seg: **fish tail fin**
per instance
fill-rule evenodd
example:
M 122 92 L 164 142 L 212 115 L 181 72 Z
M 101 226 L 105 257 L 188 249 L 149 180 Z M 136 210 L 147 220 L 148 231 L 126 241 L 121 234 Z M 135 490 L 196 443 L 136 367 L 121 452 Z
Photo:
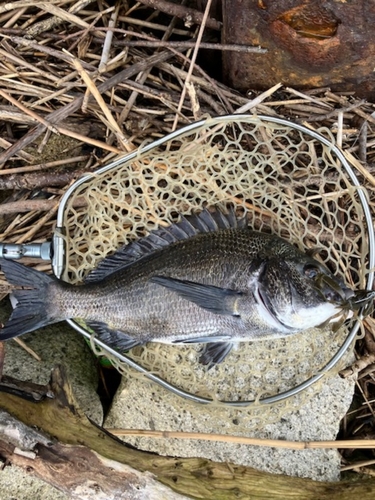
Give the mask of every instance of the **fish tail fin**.
M 10 260 L 0 259 L 0 265 L 1 271 L 5 274 L 7 281 L 12 285 L 23 288 L 17 289 L 12 292 L 17 302 L 17 304 L 5 326 L 0 331 L 0 341 L 7 340 L 37 329 L 51 323 L 59 321 L 48 316 L 46 305 L 48 301 L 48 287 L 55 279 L 44 273 Z

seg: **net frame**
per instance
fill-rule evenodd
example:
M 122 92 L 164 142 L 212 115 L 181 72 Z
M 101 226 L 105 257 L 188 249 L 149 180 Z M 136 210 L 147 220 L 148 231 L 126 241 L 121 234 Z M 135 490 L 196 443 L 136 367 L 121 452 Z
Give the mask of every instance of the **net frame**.
M 206 119 L 189 125 L 168 135 L 142 147 L 135 151 L 120 158 L 92 174 L 85 176 L 72 185 L 62 198 L 57 217 L 57 226 L 54 238 L 54 253 L 53 268 L 57 277 L 61 277 L 65 268 L 65 253 L 66 237 L 64 233 L 64 220 L 69 200 L 82 185 L 91 181 L 98 176 L 112 172 L 130 162 L 167 144 L 184 135 L 192 134 L 204 127 L 211 127 L 220 126 L 227 123 L 246 123 L 251 124 L 258 122 L 265 124 L 278 124 L 303 133 L 329 147 L 344 168 L 349 180 L 356 190 L 360 202 L 367 227 L 368 249 L 368 267 L 370 271 L 367 276 L 366 289 L 371 290 L 373 281 L 373 269 L 375 265 L 375 244 L 370 207 L 367 202 L 366 193 L 361 186 L 353 168 L 349 164 L 341 150 L 322 134 L 301 125 L 280 118 L 261 115 L 243 115 L 239 114 Z M 353 324 L 342 345 L 331 359 L 313 376 L 289 390 L 284 391 L 272 396 L 263 397 L 259 400 L 231 401 L 220 401 L 227 406 L 238 406 L 242 407 L 277 403 L 300 393 L 308 388 L 321 379 L 336 366 L 350 347 L 357 335 L 360 324 L 359 317 Z M 200 396 L 181 389 L 155 374 L 150 372 L 128 356 L 109 348 L 75 320 L 67 320 L 71 325 L 90 340 L 94 349 L 99 350 L 103 349 L 116 358 L 144 375 L 148 378 L 174 393 L 192 401 L 205 404 L 212 403 L 212 399 Z

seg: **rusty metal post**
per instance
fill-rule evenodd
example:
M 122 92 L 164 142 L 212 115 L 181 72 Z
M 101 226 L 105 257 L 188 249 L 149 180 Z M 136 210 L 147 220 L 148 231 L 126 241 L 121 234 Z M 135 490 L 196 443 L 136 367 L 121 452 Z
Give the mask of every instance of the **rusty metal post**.
M 265 89 L 279 82 L 299 89 L 330 86 L 333 91 L 351 91 L 362 97 L 375 99 L 375 1 L 371 0 L 223 0 L 223 43 L 259 45 L 269 50 L 266 54 L 223 53 L 223 74 L 225 82 L 237 89 L 244 91 L 250 88 Z

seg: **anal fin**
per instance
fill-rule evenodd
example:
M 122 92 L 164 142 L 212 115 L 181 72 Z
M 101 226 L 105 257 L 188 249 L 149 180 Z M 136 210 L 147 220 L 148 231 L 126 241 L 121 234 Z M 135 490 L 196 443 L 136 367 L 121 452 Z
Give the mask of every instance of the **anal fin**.
M 116 329 L 111 329 L 106 323 L 93 321 L 86 321 L 87 325 L 97 334 L 99 339 L 104 343 L 110 347 L 123 351 L 127 351 L 137 346 L 145 343 L 138 340 L 128 335 L 124 332 Z

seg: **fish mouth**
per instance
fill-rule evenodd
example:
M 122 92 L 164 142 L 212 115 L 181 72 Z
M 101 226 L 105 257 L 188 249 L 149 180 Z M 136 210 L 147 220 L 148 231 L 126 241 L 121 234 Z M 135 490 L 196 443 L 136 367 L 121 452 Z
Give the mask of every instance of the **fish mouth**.
M 341 283 L 336 279 L 322 273 L 319 273 L 316 278 L 315 283 L 315 288 L 323 297 L 327 301 L 333 304 L 337 304 L 339 306 L 345 307 L 351 304 L 352 300 L 355 295 L 355 293 L 352 289 L 348 288 L 342 283 Z
M 323 296 L 326 300 L 341 307 L 341 311 L 347 313 L 347 318 L 349 313 L 359 313 L 362 317 L 366 317 L 374 311 L 374 307 L 375 291 L 367 290 L 357 290 L 355 291 L 342 284 L 326 275 L 323 274 L 317 277 L 317 289 Z

